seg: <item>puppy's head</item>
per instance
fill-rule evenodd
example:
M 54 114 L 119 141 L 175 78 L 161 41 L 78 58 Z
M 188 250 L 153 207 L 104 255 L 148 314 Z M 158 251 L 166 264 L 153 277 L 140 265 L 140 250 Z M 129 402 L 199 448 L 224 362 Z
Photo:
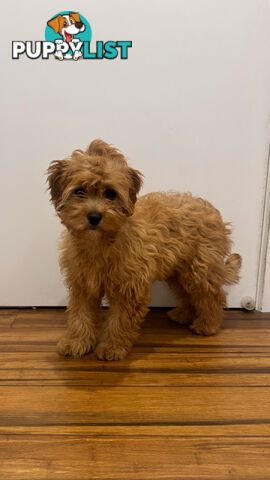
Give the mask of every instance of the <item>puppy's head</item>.
M 62 15 L 60 14 L 46 23 L 54 30 L 55 33 L 59 33 L 63 37 L 66 42 L 72 42 L 73 36 L 85 30 L 85 26 L 80 18 L 79 13 L 73 12 L 68 13 L 70 14 Z
M 50 165 L 48 171 L 48 179 L 51 199 L 62 222 L 71 232 L 75 233 L 96 231 L 110 234 L 117 231 L 129 216 L 133 214 L 135 202 L 142 183 L 142 173 L 129 167 L 123 155 L 116 149 L 101 140 L 94 140 L 85 151 L 75 150 L 69 159 L 53 161 Z

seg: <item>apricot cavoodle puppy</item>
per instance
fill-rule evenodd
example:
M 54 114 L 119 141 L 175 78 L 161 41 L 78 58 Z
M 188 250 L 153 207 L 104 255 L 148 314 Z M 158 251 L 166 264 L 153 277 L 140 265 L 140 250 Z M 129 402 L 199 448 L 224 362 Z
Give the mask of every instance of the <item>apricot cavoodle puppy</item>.
M 230 254 L 231 241 L 229 224 L 224 223 L 219 212 L 209 202 L 186 193 L 151 193 L 136 199 L 142 184 L 142 174 L 128 165 L 123 155 L 116 149 L 101 140 L 94 140 L 86 151 L 75 150 L 69 159 L 53 161 L 48 170 L 48 177 L 51 199 L 62 222 L 66 228 L 63 235 L 60 265 L 69 289 L 68 324 L 67 331 L 58 344 L 58 351 L 63 355 L 81 356 L 94 349 L 98 359 L 114 360 L 123 359 L 131 349 L 148 309 L 151 285 L 157 279 L 166 281 L 179 297 L 181 305 L 169 312 L 170 318 L 180 324 L 188 324 L 196 334 L 210 335 L 216 333 L 221 323 L 227 297 L 221 286 L 238 283 L 241 258 L 238 254 Z M 106 294 L 109 301 L 109 308 L 104 319 L 100 306 L 102 297 Z

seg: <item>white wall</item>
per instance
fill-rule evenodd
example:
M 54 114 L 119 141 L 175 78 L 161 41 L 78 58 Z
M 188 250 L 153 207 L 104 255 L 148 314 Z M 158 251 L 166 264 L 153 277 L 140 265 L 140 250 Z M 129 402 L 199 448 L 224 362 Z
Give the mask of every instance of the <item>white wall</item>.
M 57 265 L 56 241 L 61 228 L 49 203 L 44 174 L 50 160 L 66 157 L 73 149 L 84 147 L 95 137 L 100 137 L 118 146 L 129 157 L 131 164 L 146 174 L 144 192 L 161 189 L 189 190 L 198 195 L 206 197 L 222 211 L 225 221 L 233 221 L 235 247 L 243 256 L 242 284 L 230 290 L 230 306 L 239 306 L 242 295 L 250 295 L 255 298 L 266 160 L 269 137 L 269 6 L 266 0 L 140 0 L 90 1 L 78 0 L 73 6 L 89 20 L 93 31 L 93 40 L 132 39 L 133 45 L 127 61 L 100 61 L 58 62 L 54 60 L 11 60 L 11 40 L 43 40 L 46 20 L 69 5 L 59 1 L 11 0 L 2 7 L 3 17 L 13 21 L 3 21 L 1 47 L 2 81 L 1 200 L 1 256 L 0 305 L 58 305 L 66 303 L 66 296 Z M 170 302 L 162 289 L 163 303 Z M 160 293 L 153 300 L 159 303 Z

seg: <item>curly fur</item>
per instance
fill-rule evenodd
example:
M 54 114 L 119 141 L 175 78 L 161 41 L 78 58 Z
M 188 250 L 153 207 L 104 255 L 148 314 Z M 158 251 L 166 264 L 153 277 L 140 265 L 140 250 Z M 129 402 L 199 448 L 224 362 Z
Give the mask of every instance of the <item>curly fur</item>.
M 128 166 L 123 154 L 101 140 L 94 140 L 86 151 L 76 150 L 69 159 L 52 162 L 48 170 L 48 178 L 52 201 L 65 228 L 62 239 L 60 263 L 70 294 L 67 332 L 58 344 L 58 351 L 63 355 L 81 356 L 94 349 L 97 358 L 109 360 L 122 359 L 132 347 L 148 309 L 151 285 L 157 279 L 166 281 L 179 297 L 181 305 L 169 312 L 170 319 L 182 324 L 188 323 L 196 334 L 210 335 L 216 333 L 221 323 L 227 296 L 221 286 L 238 283 L 241 258 L 238 254 L 231 254 L 230 224 L 224 223 L 218 210 L 205 200 L 193 197 L 190 193 L 151 193 L 136 199 L 142 184 L 142 174 Z M 102 215 L 101 221 L 95 228 L 90 226 L 87 216 L 90 210 Z M 106 293 L 110 306 L 104 317 L 100 307 L 101 299 Z M 112 189 L 117 193 L 114 199 L 106 199 L 106 189 Z

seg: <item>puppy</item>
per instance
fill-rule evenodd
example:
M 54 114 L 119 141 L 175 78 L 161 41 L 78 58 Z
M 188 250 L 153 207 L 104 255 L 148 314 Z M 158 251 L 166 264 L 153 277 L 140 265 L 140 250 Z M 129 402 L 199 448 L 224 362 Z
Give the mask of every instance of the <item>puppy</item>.
M 221 286 L 238 283 L 241 258 L 237 253 L 230 254 L 231 245 L 229 224 L 223 222 L 220 213 L 208 202 L 189 193 L 151 193 L 136 199 L 142 184 L 142 174 L 128 165 L 123 155 L 116 149 L 101 140 L 94 140 L 85 151 L 75 150 L 69 159 L 53 161 L 48 170 L 48 179 L 52 202 L 65 228 L 62 240 L 60 263 L 69 291 L 68 322 L 67 331 L 58 344 L 58 351 L 64 355 L 81 356 L 93 350 L 99 359 L 110 360 L 123 359 L 130 350 L 138 334 L 141 325 L 148 310 L 146 306 L 150 300 L 150 287 L 155 280 L 165 280 L 180 298 L 180 306 L 169 311 L 170 318 L 180 324 L 188 324 L 193 332 L 204 335 L 211 335 L 216 333 L 221 323 L 227 296 Z M 109 301 L 109 308 L 104 319 L 101 314 L 101 300 L 105 293 Z
M 68 43 L 72 42 L 75 44 L 80 41 L 77 39 L 73 39 L 73 36 L 84 31 L 85 30 L 85 26 L 81 20 L 79 14 L 74 12 L 69 12 L 69 14 L 63 15 L 59 15 L 47 22 L 47 25 L 53 29 L 55 33 L 58 33 L 62 36 L 62 40 L 56 40 L 57 43 L 67 42 Z M 73 57 L 76 61 L 82 55 L 81 52 L 75 49 Z M 61 50 L 57 50 L 56 55 L 59 60 L 63 60 L 63 54 Z M 70 55 L 67 55 L 68 59 Z

